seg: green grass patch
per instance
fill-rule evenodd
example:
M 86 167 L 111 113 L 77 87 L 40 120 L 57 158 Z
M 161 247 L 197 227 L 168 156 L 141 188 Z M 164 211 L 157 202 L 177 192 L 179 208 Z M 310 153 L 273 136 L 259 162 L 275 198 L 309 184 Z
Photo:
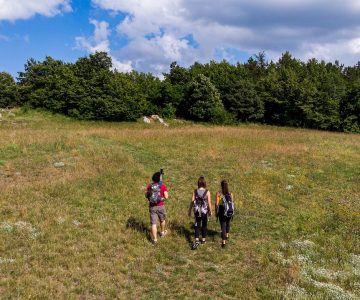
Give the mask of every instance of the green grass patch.
M 0 144 L 0 298 L 87 298 L 171 299 L 175 298 L 218 299 L 355 299 L 360 297 L 359 285 L 360 259 L 360 192 L 358 187 L 360 176 L 360 136 L 353 135 L 255 125 L 229 127 L 207 126 L 174 120 L 167 129 L 158 124 L 128 123 L 83 122 L 39 111 L 15 111 L 16 117 L 0 124 L 2 138 Z M 230 240 L 227 249 L 221 249 L 220 227 L 215 218 L 210 218 L 208 242 L 195 251 L 190 251 L 190 244 L 193 239 L 193 218 L 187 217 L 187 210 L 198 176 L 205 176 L 214 201 L 215 192 L 220 189 L 220 179 L 228 179 L 238 209 L 232 223 Z M 145 188 L 152 174 L 161 167 L 165 167 L 165 182 L 169 188 L 170 199 L 167 204 L 169 234 L 155 248 L 150 244 L 148 207 L 144 197 Z M 56 161 L 65 162 L 63 167 L 54 167 Z

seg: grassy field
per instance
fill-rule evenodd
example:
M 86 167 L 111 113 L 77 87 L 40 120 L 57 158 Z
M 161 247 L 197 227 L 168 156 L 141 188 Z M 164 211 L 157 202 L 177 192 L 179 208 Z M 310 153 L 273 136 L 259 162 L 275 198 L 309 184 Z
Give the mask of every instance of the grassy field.
M 81 122 L 37 111 L 22 112 L 17 110 L 14 117 L 5 112 L 0 123 L 0 299 L 109 299 L 113 298 L 134 299 L 360 299 L 360 135 L 356 135 L 264 126 L 217 127 L 192 124 L 173 120 L 168 129 L 158 124 Z M 208 243 L 195 251 L 190 250 L 190 242 L 193 238 L 193 220 L 186 214 L 192 191 L 200 175 L 204 175 L 212 195 L 218 190 L 220 179 L 227 179 L 234 194 L 238 210 L 234 218 L 229 247 L 221 250 L 219 226 L 214 218 L 210 220 Z M 165 167 L 165 182 L 169 188 L 170 198 L 167 203 L 169 234 L 154 248 L 149 241 L 149 224 L 148 209 L 143 196 L 145 187 L 154 171 Z M 63 161 L 64 167 L 54 166 Z

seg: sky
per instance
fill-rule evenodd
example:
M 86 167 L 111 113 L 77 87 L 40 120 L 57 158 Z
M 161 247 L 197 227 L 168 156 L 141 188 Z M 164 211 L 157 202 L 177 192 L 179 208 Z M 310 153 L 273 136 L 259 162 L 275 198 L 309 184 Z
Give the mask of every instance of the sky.
M 31 58 L 42 61 L 47 55 L 67 62 L 75 62 L 78 58 L 100 51 L 107 51 L 112 59 L 114 68 L 125 73 L 134 70 L 149 72 L 159 76 L 164 72 L 168 72 L 170 63 L 176 61 L 182 66 L 186 67 L 196 62 L 206 63 L 212 60 L 227 60 L 231 63 L 244 62 L 250 57 L 264 51 L 268 60 L 277 60 L 285 51 L 289 51 L 293 56 L 304 61 L 313 58 L 330 62 L 337 60 L 344 65 L 355 65 L 360 59 L 360 0 L 354 0 L 113 0 L 0 0 L 0 71 L 6 71 L 16 77 L 18 72 L 23 71 L 25 62 Z

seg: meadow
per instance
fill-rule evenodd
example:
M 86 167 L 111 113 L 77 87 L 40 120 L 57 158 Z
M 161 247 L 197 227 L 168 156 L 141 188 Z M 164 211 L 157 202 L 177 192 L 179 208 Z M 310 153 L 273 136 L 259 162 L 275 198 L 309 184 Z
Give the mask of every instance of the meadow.
M 0 299 L 7 299 L 188 299 L 360 299 L 360 135 L 259 125 L 215 126 L 172 120 L 168 129 L 159 124 L 93 122 L 78 121 L 39 111 L 14 110 L 14 115 L 4 112 L 0 124 Z M 187 216 L 190 197 L 200 175 L 204 176 L 213 195 L 219 189 L 220 179 L 227 179 L 235 198 L 237 210 L 233 220 L 228 248 L 221 249 L 220 228 L 215 218 L 210 219 L 208 242 L 195 251 L 190 250 L 193 233 L 193 219 Z M 166 204 L 169 234 L 154 247 L 150 242 L 148 208 L 144 197 L 145 187 L 159 167 L 163 167 L 170 197 Z

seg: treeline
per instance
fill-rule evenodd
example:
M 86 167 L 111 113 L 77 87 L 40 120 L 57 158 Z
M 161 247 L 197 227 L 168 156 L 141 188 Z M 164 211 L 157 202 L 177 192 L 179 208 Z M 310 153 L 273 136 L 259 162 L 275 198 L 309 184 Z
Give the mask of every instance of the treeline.
M 111 59 L 105 52 L 100 52 L 79 59 L 74 63 L 65 63 L 47 56 L 44 61 L 28 60 L 22 73 L 20 71 L 16 82 L 7 72 L 0 73 L 0 107 L 27 106 L 46 109 L 80 119 L 119 121 L 132 121 L 143 115 L 158 114 L 168 118 L 180 117 L 191 120 L 218 123 L 255 122 L 269 124 L 352 132 L 360 132 L 360 62 L 352 67 L 345 67 L 337 62 L 328 63 L 314 59 L 304 62 L 293 57 L 287 52 L 276 62 L 266 60 L 263 52 L 249 59 L 246 63 L 233 65 L 226 61 L 218 62 L 212 61 L 206 64 L 195 63 L 188 68 L 181 67 L 175 62 L 171 64 L 169 73 L 165 74 L 163 81 L 153 75 L 138 72 L 122 73 L 112 69 Z

